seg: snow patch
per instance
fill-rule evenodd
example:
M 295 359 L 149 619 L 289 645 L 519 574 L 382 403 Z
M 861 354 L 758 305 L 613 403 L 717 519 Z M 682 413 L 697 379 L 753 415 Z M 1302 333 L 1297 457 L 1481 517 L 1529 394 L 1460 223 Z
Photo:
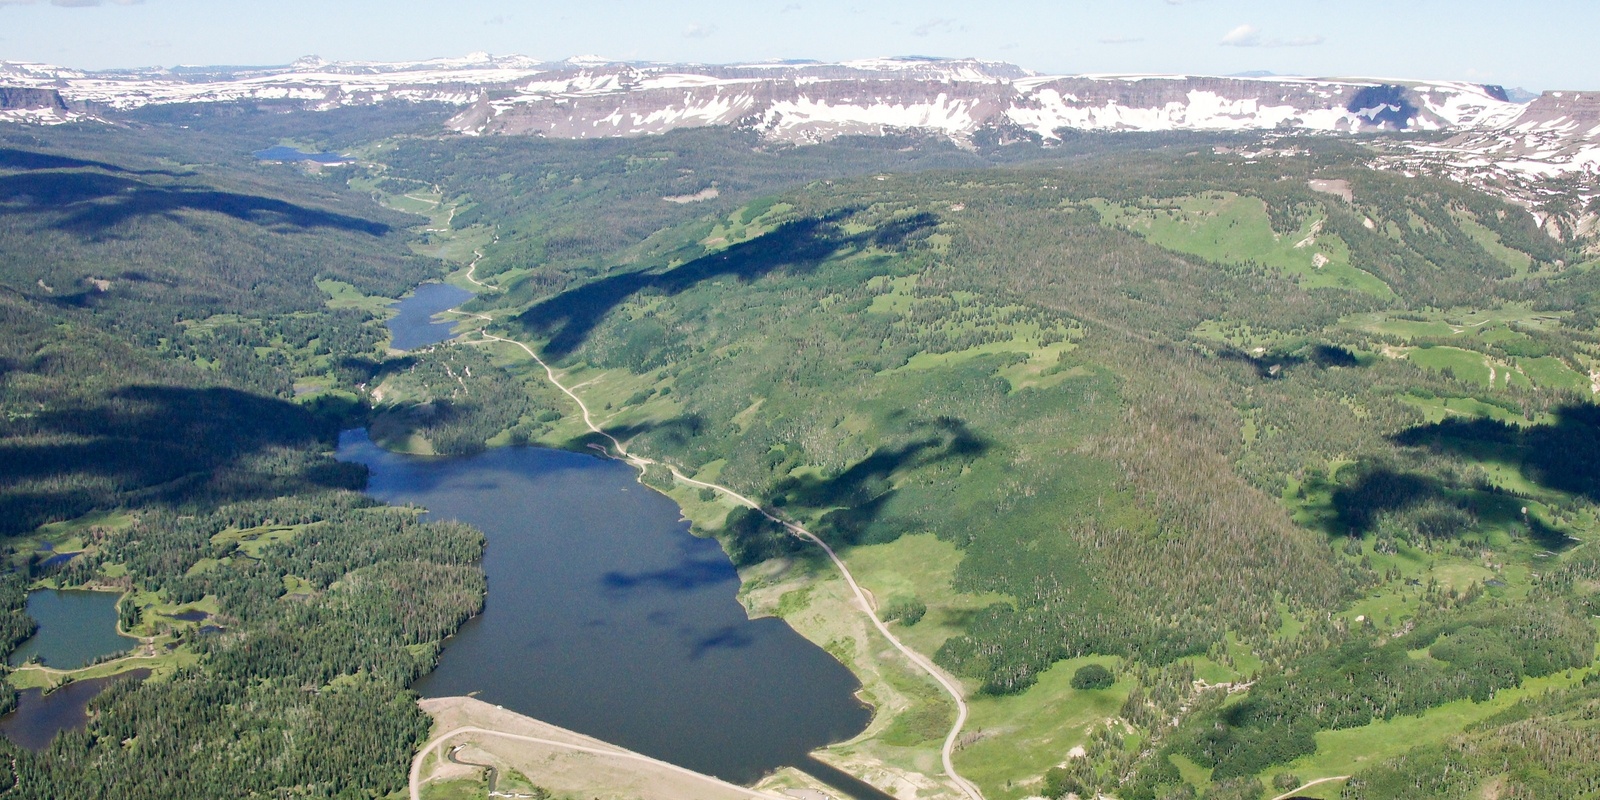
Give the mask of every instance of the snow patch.
M 677 204 L 685 204 L 705 201 L 716 198 L 721 194 L 717 187 L 709 187 L 693 194 L 689 194 L 661 197 L 665 201 Z

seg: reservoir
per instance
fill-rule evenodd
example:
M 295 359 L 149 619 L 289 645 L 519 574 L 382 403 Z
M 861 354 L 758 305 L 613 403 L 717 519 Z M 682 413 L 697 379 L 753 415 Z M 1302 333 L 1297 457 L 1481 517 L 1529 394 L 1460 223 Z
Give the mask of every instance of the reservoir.
M 39 630 L 13 652 L 9 662 L 14 666 L 25 663 L 35 654 L 46 667 L 68 670 L 90 665 L 97 658 L 129 650 L 137 644 L 137 640 L 119 635 L 116 631 L 118 594 L 110 592 L 43 590 L 30 593 L 27 603 L 27 611 L 39 624 Z
M 420 284 L 410 296 L 391 305 L 398 312 L 385 323 L 391 334 L 391 347 L 402 351 L 415 349 L 445 341 L 453 337 L 456 319 L 434 319 L 444 312 L 457 306 L 474 297 L 473 293 L 452 285 L 439 283 Z
M 483 529 L 489 540 L 484 562 L 489 588 L 486 610 L 446 643 L 439 668 L 412 687 L 427 697 L 473 694 L 488 702 L 664 760 L 736 782 L 750 782 L 776 767 L 806 763 L 808 751 L 858 734 L 869 721 L 871 711 L 854 697 L 860 683 L 842 664 L 777 618 L 750 620 L 737 599 L 739 577 L 716 541 L 693 537 L 673 501 L 639 484 L 632 467 L 588 455 L 534 448 L 501 448 L 461 459 L 402 456 L 377 448 L 362 430 L 342 435 L 338 457 L 370 467 L 369 494 L 388 503 L 423 505 L 434 518 L 458 520 Z

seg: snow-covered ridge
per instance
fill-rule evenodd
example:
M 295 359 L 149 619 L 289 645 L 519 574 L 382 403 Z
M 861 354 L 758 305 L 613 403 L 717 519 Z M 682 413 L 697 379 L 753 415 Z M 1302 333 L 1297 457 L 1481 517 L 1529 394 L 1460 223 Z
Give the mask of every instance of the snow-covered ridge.
M 877 59 L 832 64 L 816 62 L 781 62 L 740 65 L 630 65 L 595 56 L 580 56 L 560 62 L 547 62 L 522 56 L 497 57 L 479 52 L 465 57 L 409 62 L 331 62 L 310 56 L 283 67 L 175 67 L 90 72 L 42 64 L 0 61 L 0 87 L 57 89 L 69 102 L 126 110 L 154 104 L 293 100 L 318 102 L 324 107 L 400 100 L 468 105 L 482 92 L 565 93 L 569 91 L 628 90 L 639 87 L 627 77 L 647 78 L 644 88 L 700 83 L 781 80 L 822 82 L 842 78 L 993 82 L 1032 74 L 1011 65 L 973 60 Z M 557 88 L 576 81 L 579 87 Z
M 1061 130 L 1310 130 L 1328 132 L 1417 129 L 1452 130 L 1494 126 L 1515 118 L 1523 109 L 1497 88 L 1467 83 L 1136 75 L 1043 76 L 1008 65 L 974 61 L 881 60 L 830 64 L 584 66 L 554 71 L 485 95 L 451 124 L 470 135 L 531 134 L 567 138 L 649 134 L 691 125 L 739 124 L 780 140 L 811 141 L 842 135 L 914 129 L 968 141 L 985 128 L 1019 130 L 1042 141 L 1057 139 Z
M 1179 75 L 1044 76 L 1010 64 L 972 59 L 886 58 L 838 62 L 781 62 L 723 65 L 626 64 L 591 55 L 557 62 L 475 53 L 464 57 L 399 63 L 331 62 L 311 56 L 282 67 L 197 67 L 89 72 L 37 64 L 0 62 L 0 86 L 55 89 L 75 108 L 133 109 L 156 104 L 230 102 L 289 102 L 313 109 L 397 101 L 474 107 L 457 120 L 458 130 L 471 134 L 538 133 L 549 136 L 636 135 L 690 125 L 746 124 L 776 138 L 812 139 L 889 128 L 918 128 L 965 140 L 986 126 L 1018 126 L 1045 140 L 1062 128 L 1133 130 L 1240 130 L 1290 127 L 1326 131 L 1411 128 L 1446 129 L 1501 125 L 1522 110 L 1498 89 L 1463 83 L 1283 78 L 1209 78 Z M 748 117 L 729 117 L 733 110 L 748 112 Z
M 1439 174 L 1528 206 L 1548 232 L 1557 237 L 1594 234 L 1600 223 L 1592 208 L 1600 196 L 1600 92 L 1546 92 L 1509 119 L 1495 118 L 1492 123 L 1466 129 L 1447 140 L 1433 144 L 1413 143 L 1382 160 L 1383 167 Z
M 650 135 L 687 127 L 736 126 L 777 141 L 812 142 L 842 136 L 917 131 L 962 142 L 1027 139 L 1050 143 L 1068 130 L 1151 131 L 1290 131 L 1340 133 L 1415 130 L 1455 133 L 1446 141 L 1398 144 L 1386 163 L 1402 169 L 1434 171 L 1538 207 L 1558 179 L 1576 176 L 1584 187 L 1600 184 L 1600 93 L 1550 92 L 1528 104 L 1512 102 L 1502 88 L 1455 81 L 1101 74 L 1070 76 L 1042 75 L 1014 65 L 973 59 L 885 58 L 833 63 L 794 61 L 723 65 L 624 63 L 598 56 L 581 56 L 557 62 L 475 53 L 464 57 L 395 63 L 330 62 L 312 56 L 282 67 L 180 67 L 91 72 L 39 64 L 0 62 L 0 112 L 0 121 L 55 122 L 100 118 L 149 105 L 192 103 L 243 103 L 314 110 L 395 102 L 444 104 L 459 109 L 449 126 L 465 135 L 535 135 L 564 138 Z

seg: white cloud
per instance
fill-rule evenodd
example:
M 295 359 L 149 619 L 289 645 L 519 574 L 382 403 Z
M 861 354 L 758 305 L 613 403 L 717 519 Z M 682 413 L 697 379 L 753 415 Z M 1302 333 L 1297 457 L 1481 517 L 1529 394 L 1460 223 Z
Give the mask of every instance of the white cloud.
M 925 22 L 915 27 L 912 31 L 913 35 L 920 37 L 926 37 L 933 33 L 947 33 L 952 31 L 955 20 L 946 18 L 936 18 Z
M 1224 36 L 1220 43 L 1225 46 L 1248 47 L 1261 46 L 1261 31 L 1255 25 L 1243 24 L 1233 29 Z
M 1263 47 L 1261 48 L 1315 46 L 1324 43 L 1325 39 L 1321 36 L 1302 36 L 1285 39 L 1263 37 L 1262 32 L 1258 27 L 1250 24 L 1242 24 L 1228 32 L 1219 42 L 1220 46 L 1243 47 Z
M 718 30 L 718 26 L 711 24 L 694 23 L 688 26 L 682 34 L 684 38 L 701 39 L 707 38 L 715 34 Z

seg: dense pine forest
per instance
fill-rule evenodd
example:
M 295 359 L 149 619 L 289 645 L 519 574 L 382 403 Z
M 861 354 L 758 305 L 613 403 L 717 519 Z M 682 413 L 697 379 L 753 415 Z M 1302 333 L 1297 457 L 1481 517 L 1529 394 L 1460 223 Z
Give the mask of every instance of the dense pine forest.
M 440 271 L 437 263 L 409 252 L 407 228 L 418 222 L 332 184 L 250 163 L 236 143 L 124 130 L 49 132 L 61 140 L 43 141 L 31 129 L 12 129 L 0 143 L 0 403 L 0 495 L 11 571 L 5 576 L 0 649 L 9 652 L 34 629 L 23 608 L 29 583 L 122 591 L 122 626 L 162 656 L 130 662 L 130 668 L 159 665 L 151 680 L 119 682 L 94 700 L 92 723 L 35 753 L 4 743 L 7 795 L 21 797 L 381 796 L 404 787 L 409 756 L 430 728 L 406 686 L 433 665 L 441 641 L 483 604 L 482 535 L 458 525 L 418 522 L 417 511 L 381 508 L 361 495 L 363 469 L 332 461 L 336 432 L 360 418 L 356 387 L 383 363 L 383 331 L 373 310 L 331 307 L 318 281 L 335 281 L 363 294 L 393 297 Z M 81 555 L 52 565 L 35 548 L 65 542 Z
M 975 710 L 955 761 L 990 797 L 1269 798 L 1326 777 L 1314 797 L 1597 797 L 1600 444 L 1600 265 L 1593 241 L 1552 239 L 1525 210 L 1441 179 L 1377 171 L 1363 139 L 1080 134 L 1062 145 L 958 146 L 908 137 L 854 138 L 795 148 L 720 129 L 587 142 L 437 137 L 435 113 L 229 114 L 143 111 L 125 127 L 0 128 L 0 504 L 11 569 L 0 584 L 0 651 L 29 636 L 28 586 L 87 586 L 124 591 L 124 622 L 172 657 L 150 680 L 121 682 L 95 700 L 91 724 L 35 754 L 4 743 L 15 795 L 381 797 L 397 791 L 430 723 L 405 687 L 432 667 L 443 640 L 484 603 L 480 534 L 363 499 L 364 474 L 329 455 L 339 429 L 366 424 L 386 447 L 445 455 L 525 443 L 580 449 L 600 444 L 531 361 L 468 330 L 457 342 L 403 355 L 386 350 L 384 300 L 447 274 L 480 292 L 466 326 L 530 344 L 577 386 L 605 429 L 638 452 L 747 495 L 826 538 L 860 574 L 904 637 L 965 683 Z M 954 711 L 901 666 L 818 626 L 829 570 L 819 554 L 761 516 L 681 485 L 658 466 L 643 479 L 673 496 L 741 569 L 752 610 L 779 614 L 866 676 L 865 696 L 900 716 L 837 751 L 890 772 L 928 770 Z M 355 152 L 358 164 L 313 170 L 251 161 L 249 151 L 281 140 Z M 83 555 L 45 567 L 43 544 Z M 173 615 L 201 609 L 210 631 Z

